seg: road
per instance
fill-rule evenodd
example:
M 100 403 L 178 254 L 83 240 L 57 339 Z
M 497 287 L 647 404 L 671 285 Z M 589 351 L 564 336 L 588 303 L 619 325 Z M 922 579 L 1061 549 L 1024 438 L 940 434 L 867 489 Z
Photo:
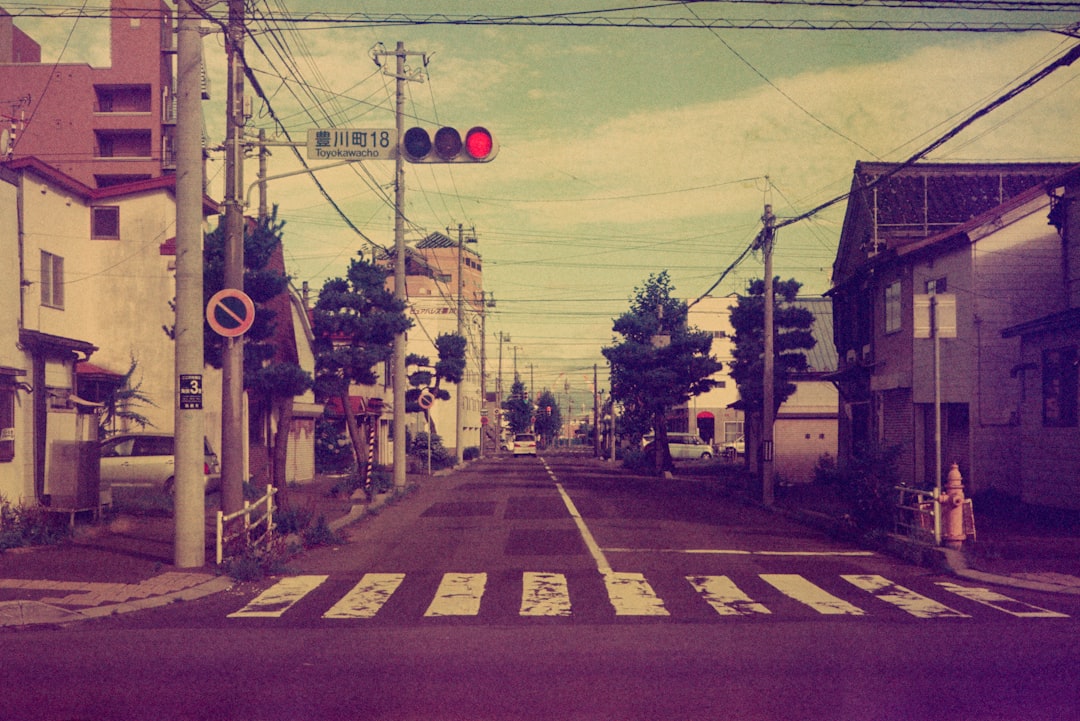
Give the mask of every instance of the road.
M 815 530 L 718 493 L 706 483 L 634 479 L 600 462 L 556 456 L 487 459 L 419 491 L 353 528 L 347 545 L 310 551 L 292 564 L 294 574 L 238 587 L 206 599 L 57 629 L 40 629 L 0 635 L 0 651 L 5 659 L 0 712 L 3 719 L 741 719 L 1080 719 L 1077 689 L 1079 599 L 1011 589 L 979 587 L 832 540 Z

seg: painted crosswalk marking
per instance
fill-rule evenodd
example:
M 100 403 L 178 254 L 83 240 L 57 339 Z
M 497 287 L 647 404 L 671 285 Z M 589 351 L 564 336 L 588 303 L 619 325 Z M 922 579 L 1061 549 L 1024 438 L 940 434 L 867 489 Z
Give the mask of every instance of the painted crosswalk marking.
M 760 574 L 761 578 L 785 595 L 810 607 L 819 613 L 826 615 L 864 615 L 864 611 L 853 605 L 829 593 L 800 576 L 796 574 Z
M 839 576 L 858 589 L 919 619 L 970 618 L 967 614 L 897 584 L 882 576 L 871 574 L 851 574 Z M 406 580 L 406 573 L 368 573 L 321 616 L 327 619 L 368 619 L 376 616 Z M 642 573 L 611 572 L 601 575 L 611 608 L 617 617 L 668 617 L 670 612 Z M 573 615 L 567 577 L 559 572 L 522 572 L 520 582 L 521 600 L 519 617 L 569 617 Z M 479 616 L 488 579 L 486 573 L 444 573 L 424 616 L 428 617 Z M 228 618 L 279 618 L 328 580 L 327 575 L 304 575 L 280 579 L 236 612 L 229 614 Z M 720 617 L 768 615 L 773 612 L 763 603 L 747 595 L 729 576 L 687 575 L 684 580 Z M 782 594 L 825 615 L 863 616 L 868 612 L 828 592 L 799 574 L 762 574 L 758 577 Z M 1069 618 L 1066 614 L 1034 606 L 985 588 L 970 587 L 948 582 L 936 582 L 937 588 L 1019 618 Z
M 283 579 L 260 594 L 239 611 L 229 614 L 229 618 L 254 617 L 279 617 L 301 599 L 328 579 L 327 575 L 302 575 Z
M 726 576 L 688 576 L 687 579 L 695 589 L 719 615 L 737 615 L 770 614 L 769 609 L 749 597 Z
M 520 608 L 520 616 L 571 616 L 571 607 L 566 578 L 563 574 L 549 573 L 525 572 L 523 576 L 522 593 L 522 600 Z
M 400 585 L 406 576 L 402 573 L 368 573 L 363 576 L 359 583 L 324 614 L 323 618 L 373 618 Z
M 604 581 L 610 601 L 615 610 L 617 616 L 668 616 L 669 614 L 662 601 L 645 579 L 643 574 L 637 573 L 625 573 L 609 572 L 604 575 Z
M 918 618 L 943 618 L 947 617 L 968 618 L 969 616 L 922 595 L 918 594 L 879 575 L 841 575 L 844 579 L 861 589 L 870 592 L 874 597 L 892 604 Z
M 986 588 L 968 587 L 948 582 L 936 582 L 938 586 L 962 597 L 996 609 L 1017 617 L 1028 618 L 1068 618 L 1067 614 L 1052 611 L 1021 602 Z
M 453 616 L 472 616 L 478 614 L 487 579 L 487 573 L 450 573 L 444 575 L 435 596 L 424 615 L 428 617 Z

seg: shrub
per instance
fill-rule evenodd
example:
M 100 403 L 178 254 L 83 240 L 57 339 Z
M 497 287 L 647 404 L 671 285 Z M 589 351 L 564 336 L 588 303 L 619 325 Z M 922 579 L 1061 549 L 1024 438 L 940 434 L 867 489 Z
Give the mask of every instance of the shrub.
M 837 468 L 836 475 L 839 496 L 848 502 L 852 518 L 858 528 L 866 532 L 891 530 L 893 524 L 896 501 L 895 487 L 899 484 L 897 461 L 901 450 L 899 446 L 884 447 L 877 444 L 861 444 L 845 466 Z
M 343 535 L 332 530 L 329 526 L 324 516 L 320 516 L 315 524 L 305 530 L 302 534 L 305 547 L 309 548 L 322 546 L 339 545 L 345 540 Z
M 14 505 L 0 496 L 0 551 L 11 548 L 40 545 L 50 545 L 59 543 L 68 538 L 70 531 L 60 515 L 51 517 L 45 510 L 38 506 L 21 503 Z
M 431 466 L 432 470 L 448 468 L 454 465 L 455 459 L 443 445 L 441 437 L 437 434 L 431 434 Z M 409 455 L 418 459 L 426 466 L 428 455 L 428 435 L 425 431 L 416 434 L 409 448 Z
M 473 460 L 479 458 L 479 446 L 472 446 L 466 447 L 463 451 L 463 460 Z

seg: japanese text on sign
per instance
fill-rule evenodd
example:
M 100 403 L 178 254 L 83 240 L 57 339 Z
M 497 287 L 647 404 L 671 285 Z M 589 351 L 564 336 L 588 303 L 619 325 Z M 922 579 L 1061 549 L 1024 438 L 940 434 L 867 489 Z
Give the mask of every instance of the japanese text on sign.
M 308 129 L 307 147 L 309 159 L 338 159 L 342 160 L 389 159 L 393 158 L 397 147 L 397 133 L 395 129 Z

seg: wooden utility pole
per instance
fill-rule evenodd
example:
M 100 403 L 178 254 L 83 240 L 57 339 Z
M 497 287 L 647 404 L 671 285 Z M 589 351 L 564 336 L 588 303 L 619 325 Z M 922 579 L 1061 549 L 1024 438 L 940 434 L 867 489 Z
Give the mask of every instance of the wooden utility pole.
M 771 506 L 775 501 L 774 485 L 773 452 L 774 396 L 774 291 L 772 254 L 773 250 L 775 217 L 771 205 L 766 204 L 762 218 L 763 226 L 760 237 L 761 248 L 764 256 L 764 306 L 763 351 L 763 394 L 761 451 L 762 503 Z

